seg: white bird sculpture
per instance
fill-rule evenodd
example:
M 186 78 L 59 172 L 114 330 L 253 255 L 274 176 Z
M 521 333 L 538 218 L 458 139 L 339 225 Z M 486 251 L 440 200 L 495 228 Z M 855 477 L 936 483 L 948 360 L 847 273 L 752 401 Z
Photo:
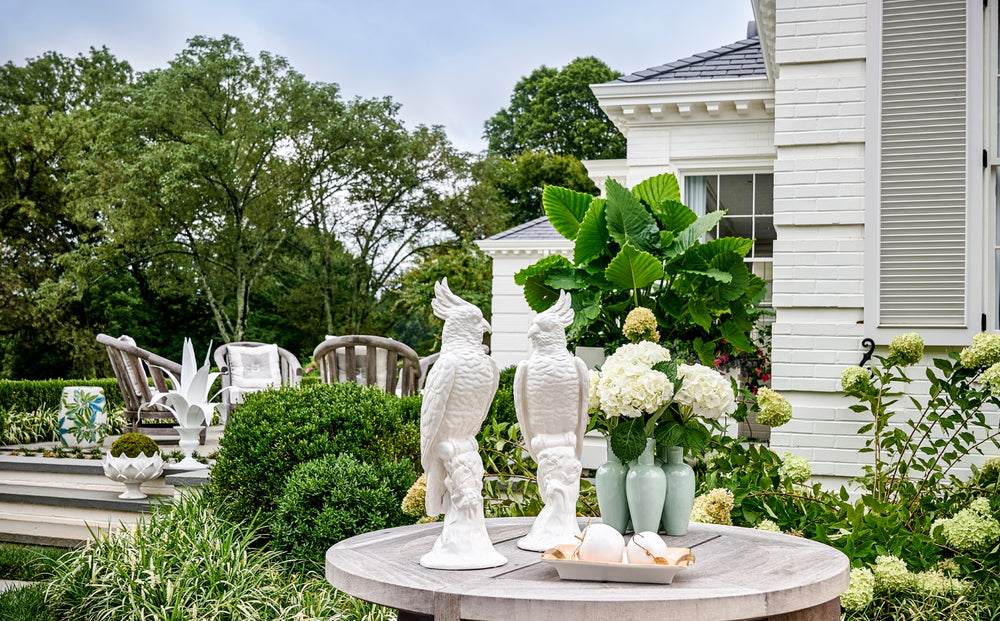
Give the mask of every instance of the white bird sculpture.
M 476 437 L 487 414 L 498 386 L 499 372 L 496 363 L 482 350 L 483 333 L 492 331 L 480 309 L 452 293 L 444 279 L 435 285 L 435 297 L 431 304 L 434 314 L 445 321 L 439 358 L 429 373 L 423 391 L 421 414 L 421 462 L 426 475 L 426 511 L 428 516 L 445 515 L 442 531 L 430 551 L 421 557 L 420 564 L 426 567 L 440 569 L 473 569 L 495 567 L 506 563 L 507 559 L 495 550 L 486 529 L 482 494 L 484 470 Z
M 528 535 L 518 541 L 518 546 L 525 550 L 544 551 L 559 544 L 574 544 L 580 531 L 576 516 L 576 510 L 581 472 L 582 441 L 588 424 L 589 375 L 586 363 L 568 352 L 565 330 L 573 321 L 574 315 L 569 294 L 563 291 L 555 305 L 537 316 L 527 333 L 531 348 L 530 357 L 517 365 L 513 388 L 516 413 L 529 453 L 538 465 L 537 476 L 540 495 L 545 504 L 534 521 Z

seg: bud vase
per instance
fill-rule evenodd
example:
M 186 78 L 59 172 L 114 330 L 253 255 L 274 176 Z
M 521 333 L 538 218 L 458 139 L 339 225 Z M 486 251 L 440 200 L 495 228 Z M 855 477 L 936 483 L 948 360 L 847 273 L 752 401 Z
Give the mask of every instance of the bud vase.
M 595 484 L 600 512 L 603 523 L 608 524 L 624 535 L 629 522 L 629 509 L 626 497 L 625 485 L 628 466 L 622 463 L 612 450 L 609 439 L 607 445 L 607 461 L 596 469 L 595 476 Z
M 683 461 L 684 450 L 683 446 L 667 446 L 662 452 L 662 469 L 665 475 L 666 483 L 666 497 L 662 512 L 662 523 L 665 533 L 670 536 L 679 536 L 687 534 L 695 493 L 696 484 L 694 470 Z
M 626 495 L 633 528 L 636 533 L 647 531 L 657 532 L 661 521 L 666 493 L 666 478 L 663 470 L 654 464 L 655 454 L 655 440 L 648 437 L 645 449 L 638 459 L 629 463 L 629 471 L 626 477 Z

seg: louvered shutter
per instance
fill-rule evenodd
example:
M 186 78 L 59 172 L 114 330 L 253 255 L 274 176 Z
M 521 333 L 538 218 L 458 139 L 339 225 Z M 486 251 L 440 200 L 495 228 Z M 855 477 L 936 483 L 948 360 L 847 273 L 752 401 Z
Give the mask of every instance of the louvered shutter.
M 968 137 L 968 63 L 967 0 L 886 0 L 882 2 L 880 120 L 880 172 L 878 268 L 879 285 L 878 328 L 965 327 L 968 321 L 967 223 L 969 158 Z

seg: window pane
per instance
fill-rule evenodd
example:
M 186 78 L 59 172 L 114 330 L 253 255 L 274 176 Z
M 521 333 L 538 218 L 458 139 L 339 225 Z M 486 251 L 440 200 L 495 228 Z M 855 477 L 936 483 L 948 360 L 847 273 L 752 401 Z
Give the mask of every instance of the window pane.
M 768 215 L 773 214 L 773 174 L 757 174 L 755 177 L 755 202 L 754 211 L 756 215 Z
M 720 209 L 727 210 L 727 216 L 748 216 L 753 214 L 753 175 L 725 175 L 720 177 L 720 196 L 719 201 Z
M 706 214 L 718 210 L 718 176 L 709 176 L 705 178 L 706 180 Z
M 755 234 L 754 257 L 771 257 L 773 254 L 773 242 L 776 238 L 776 233 L 773 222 L 773 217 L 768 216 L 766 217 L 757 217 L 755 224 Z
M 720 237 L 725 237 L 729 236 L 736 237 L 753 238 L 753 218 L 744 216 L 742 217 L 732 217 L 727 215 L 719 222 L 719 233 Z

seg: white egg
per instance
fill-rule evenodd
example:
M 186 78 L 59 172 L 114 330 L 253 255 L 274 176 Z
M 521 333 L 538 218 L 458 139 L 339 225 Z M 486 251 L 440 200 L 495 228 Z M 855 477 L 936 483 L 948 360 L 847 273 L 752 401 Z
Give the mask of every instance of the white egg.
M 578 558 L 583 561 L 600 562 L 613 562 L 618 563 L 622 562 L 623 552 L 625 545 L 623 536 L 614 528 L 605 524 L 591 524 L 584 531 L 583 538 L 578 551 Z
M 636 534 L 631 538 L 626 548 L 627 559 L 630 564 L 654 564 L 654 556 L 662 557 L 666 556 L 668 547 L 661 537 L 654 532 L 649 531 L 645 531 Z

